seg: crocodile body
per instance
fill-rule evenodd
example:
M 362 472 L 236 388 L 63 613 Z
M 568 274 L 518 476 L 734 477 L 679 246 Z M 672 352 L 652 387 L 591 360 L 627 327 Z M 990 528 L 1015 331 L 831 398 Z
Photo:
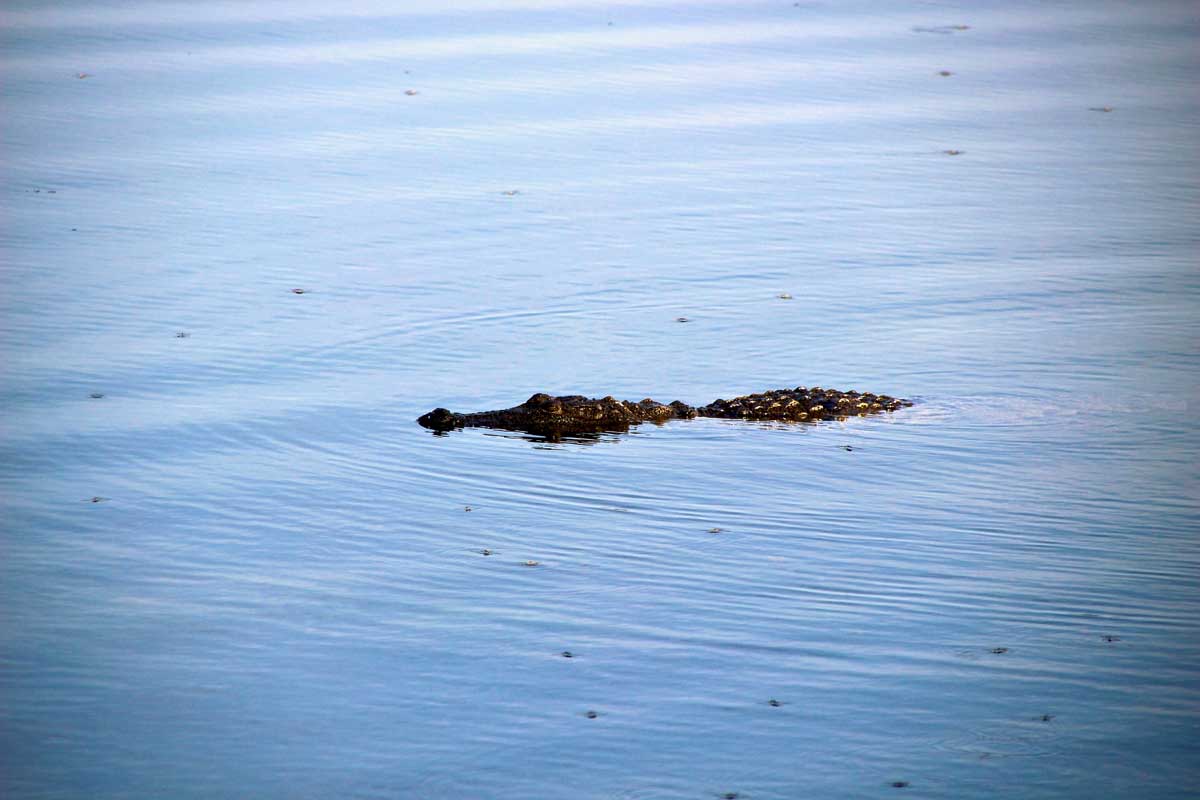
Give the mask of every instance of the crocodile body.
M 416 420 L 424 427 L 439 431 L 468 427 L 482 427 L 524 431 L 545 436 L 554 436 L 628 430 L 632 426 L 645 422 L 662 423 L 672 419 L 703 417 L 805 422 L 869 415 L 911 406 L 912 402 L 883 395 L 800 386 L 793 389 L 781 389 L 724 400 L 719 399 L 705 406 L 693 407 L 678 401 L 666 404 L 648 398 L 638 402 L 616 400 L 610 396 L 598 399 L 575 395 L 555 397 L 544 393 L 535 394 L 522 404 L 508 409 L 471 413 L 455 413 L 443 408 L 433 410 Z

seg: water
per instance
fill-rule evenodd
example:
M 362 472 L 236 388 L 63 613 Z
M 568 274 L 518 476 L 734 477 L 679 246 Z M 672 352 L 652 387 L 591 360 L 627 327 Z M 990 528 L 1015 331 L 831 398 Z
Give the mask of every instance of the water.
M 1193 797 L 1200 711 L 1197 487 L 1198 303 L 1197 12 L 1192 3 L 845 3 L 516 0 L 343 3 L 8 3 L 0 18 L 3 128 L 0 489 L 5 502 L 0 601 L 0 793 L 9 798 L 551 798 L 1027 797 Z M 795 427 L 699 419 L 563 443 L 480 429 L 435 438 L 413 420 L 436 405 L 464 411 L 510 406 L 539 391 L 692 402 L 798 383 L 894 393 L 918 404 L 888 417 Z

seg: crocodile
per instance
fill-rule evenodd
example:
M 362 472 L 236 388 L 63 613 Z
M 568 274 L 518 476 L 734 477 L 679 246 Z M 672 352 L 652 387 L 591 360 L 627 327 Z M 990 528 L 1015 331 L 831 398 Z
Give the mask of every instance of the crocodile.
M 481 427 L 521 431 L 552 438 L 568 435 L 626 431 L 632 426 L 645 422 L 661 424 L 669 420 L 705 417 L 768 421 L 813 422 L 894 411 L 912 405 L 911 401 L 878 394 L 800 386 L 793 388 L 776 389 L 729 399 L 718 399 L 707 405 L 694 407 L 679 401 L 664 404 L 648 398 L 635 402 L 618 400 L 611 396 L 590 398 L 579 395 L 554 396 L 538 392 L 520 405 L 505 409 L 471 413 L 456 413 L 439 407 L 417 419 L 421 426 L 439 432 L 468 427 Z

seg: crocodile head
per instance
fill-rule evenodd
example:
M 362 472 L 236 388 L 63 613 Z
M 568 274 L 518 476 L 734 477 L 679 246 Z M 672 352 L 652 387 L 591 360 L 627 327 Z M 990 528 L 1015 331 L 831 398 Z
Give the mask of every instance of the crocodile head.
M 437 408 L 432 411 L 425 414 L 418 418 L 418 423 L 424 427 L 438 431 L 446 431 L 458 427 L 462 424 L 461 415 L 456 414 L 444 408 Z

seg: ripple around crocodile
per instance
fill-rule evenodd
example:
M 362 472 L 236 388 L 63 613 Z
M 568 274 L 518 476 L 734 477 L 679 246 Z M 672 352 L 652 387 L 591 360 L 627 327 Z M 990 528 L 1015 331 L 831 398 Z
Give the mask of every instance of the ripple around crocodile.
M 637 402 L 617 400 L 613 397 L 589 398 L 580 395 L 554 396 L 539 392 L 513 408 L 471 413 L 455 413 L 439 407 L 417 419 L 420 425 L 438 432 L 467 427 L 482 427 L 522 431 L 549 437 L 577 434 L 628 430 L 630 426 L 645 422 L 660 424 L 669 420 L 702 417 L 803 422 L 813 422 L 894 411 L 912 405 L 911 401 L 884 395 L 801 386 L 756 393 L 727 400 L 718 399 L 705 406 L 695 407 L 676 401 L 666 404 L 647 398 Z

